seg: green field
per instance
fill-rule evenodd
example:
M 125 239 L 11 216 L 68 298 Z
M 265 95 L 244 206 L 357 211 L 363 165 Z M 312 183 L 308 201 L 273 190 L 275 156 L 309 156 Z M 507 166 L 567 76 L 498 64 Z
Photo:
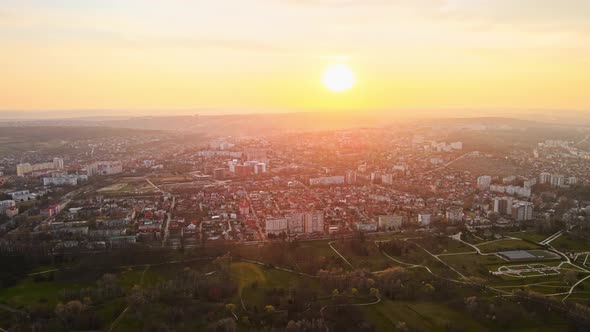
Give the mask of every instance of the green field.
M 392 261 L 380 252 L 374 242 L 370 241 L 365 241 L 362 245 L 367 254 L 368 255 L 357 254 L 348 244 L 349 241 L 339 241 L 332 244 L 356 269 L 366 269 L 370 271 L 380 271 L 392 266 L 397 265 Z
M 491 253 L 503 251 L 519 250 L 542 249 L 542 247 L 538 245 L 522 240 L 506 239 L 496 241 L 477 245 L 480 250 L 485 253 Z
M 549 244 L 558 250 L 564 251 L 583 252 L 590 251 L 590 241 L 586 241 L 574 239 L 572 239 L 568 234 L 564 234 Z
M 509 236 L 526 240 L 537 243 L 542 241 L 551 235 L 541 234 L 533 232 L 523 231 L 524 232 L 519 232 L 509 233 L 508 236 Z
M 461 330 L 470 331 L 484 331 L 487 329 L 476 320 L 460 312 L 454 310 L 442 304 L 437 304 L 429 302 L 410 302 L 392 301 L 386 300 L 376 305 L 363 308 L 367 318 L 375 325 L 377 331 L 393 331 L 400 330 L 396 328 L 400 322 L 404 322 L 408 327 L 423 331 L 448 331 L 448 327 L 452 326 Z

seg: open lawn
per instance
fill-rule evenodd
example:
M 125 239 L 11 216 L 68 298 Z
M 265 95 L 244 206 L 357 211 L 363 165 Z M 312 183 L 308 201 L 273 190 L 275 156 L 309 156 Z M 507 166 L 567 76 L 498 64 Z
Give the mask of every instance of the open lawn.
M 396 264 L 380 252 L 374 242 L 370 241 L 366 241 L 358 245 L 358 248 L 352 245 L 350 241 L 339 241 L 332 244 L 355 268 L 366 269 L 372 271 L 380 271 L 397 264 Z
M 504 262 L 502 259 L 494 255 L 488 255 L 484 256 L 476 254 L 466 254 L 464 255 L 456 255 L 440 256 L 439 258 L 466 276 L 488 279 L 493 278 L 489 272 L 495 265 Z
M 503 239 L 495 241 L 489 242 L 485 242 L 476 246 L 484 253 L 492 253 L 501 251 L 522 250 L 538 249 L 542 249 L 542 247 L 526 241 L 521 240 L 507 239 Z
M 517 232 L 509 233 L 508 236 L 509 236 L 526 240 L 537 243 L 542 241 L 551 235 L 552 234 L 542 234 L 534 232 L 522 231 L 521 232 Z
M 558 250 L 563 251 L 583 252 L 590 251 L 590 241 L 587 241 L 576 239 L 571 238 L 568 234 L 564 234 L 550 243 L 551 246 Z
M 247 262 L 236 262 L 231 264 L 232 277 L 238 282 L 238 292 L 237 297 L 234 301 L 237 306 L 240 306 L 240 296 L 247 308 L 255 306 L 261 309 L 272 301 L 267 297 L 267 293 L 274 290 L 287 292 L 290 287 L 304 287 L 314 289 L 320 293 L 321 291 L 318 280 L 313 278 L 303 276 Z M 276 302 L 271 304 L 277 306 Z
M 459 330 L 470 331 L 486 331 L 486 328 L 476 320 L 459 311 L 456 311 L 442 304 L 437 304 L 429 302 L 410 302 L 392 301 L 386 300 L 376 305 L 364 307 L 363 311 L 371 322 L 375 325 L 377 331 L 397 331 L 398 324 L 402 322 L 412 329 L 423 331 L 449 331 L 448 327 L 452 326 Z
M 65 282 L 57 281 L 47 281 L 35 282 L 32 277 L 28 277 L 12 287 L 0 289 L 0 303 L 4 303 L 17 308 L 32 306 L 41 303 L 46 303 L 51 306 L 55 306 L 59 301 L 59 294 L 65 289 L 69 290 L 92 286 L 92 283 Z

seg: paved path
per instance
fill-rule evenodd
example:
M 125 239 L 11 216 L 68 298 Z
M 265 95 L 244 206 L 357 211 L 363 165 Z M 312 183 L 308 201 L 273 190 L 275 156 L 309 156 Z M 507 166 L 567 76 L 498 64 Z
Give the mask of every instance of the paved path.
M 346 263 L 352 268 L 354 268 L 352 264 L 339 252 L 336 250 L 332 244 L 333 243 L 338 241 L 332 241 L 328 243 L 332 250 Z

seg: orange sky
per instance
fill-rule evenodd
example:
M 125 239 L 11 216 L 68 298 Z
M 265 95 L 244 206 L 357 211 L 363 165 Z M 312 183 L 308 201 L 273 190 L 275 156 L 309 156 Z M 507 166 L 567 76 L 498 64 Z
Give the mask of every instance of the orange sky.
M 214 109 L 235 110 L 254 109 L 267 111 L 410 108 L 556 108 L 589 109 L 590 100 L 590 2 L 585 0 L 556 1 L 552 0 L 428 0 L 402 1 L 374 0 L 218 0 L 214 1 L 162 0 L 27 1 L 5 0 L 0 8 L 0 65 L 0 110 L 100 109 Z M 357 84 L 349 92 L 334 94 L 320 84 L 323 69 L 335 62 L 345 62 L 356 72 Z

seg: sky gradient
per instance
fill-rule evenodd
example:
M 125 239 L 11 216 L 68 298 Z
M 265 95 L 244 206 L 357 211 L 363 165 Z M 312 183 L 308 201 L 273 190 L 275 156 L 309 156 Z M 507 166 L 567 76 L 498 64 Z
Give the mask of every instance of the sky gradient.
M 590 109 L 590 0 L 411 0 L 209 0 L 88 0 L 54 1 L 0 0 L 0 110 L 100 109 L 217 109 L 232 113 L 248 110 L 272 111 L 431 108 Z M 358 83 L 349 92 L 334 94 L 321 85 L 321 77 L 326 66 L 343 61 L 354 70 Z

